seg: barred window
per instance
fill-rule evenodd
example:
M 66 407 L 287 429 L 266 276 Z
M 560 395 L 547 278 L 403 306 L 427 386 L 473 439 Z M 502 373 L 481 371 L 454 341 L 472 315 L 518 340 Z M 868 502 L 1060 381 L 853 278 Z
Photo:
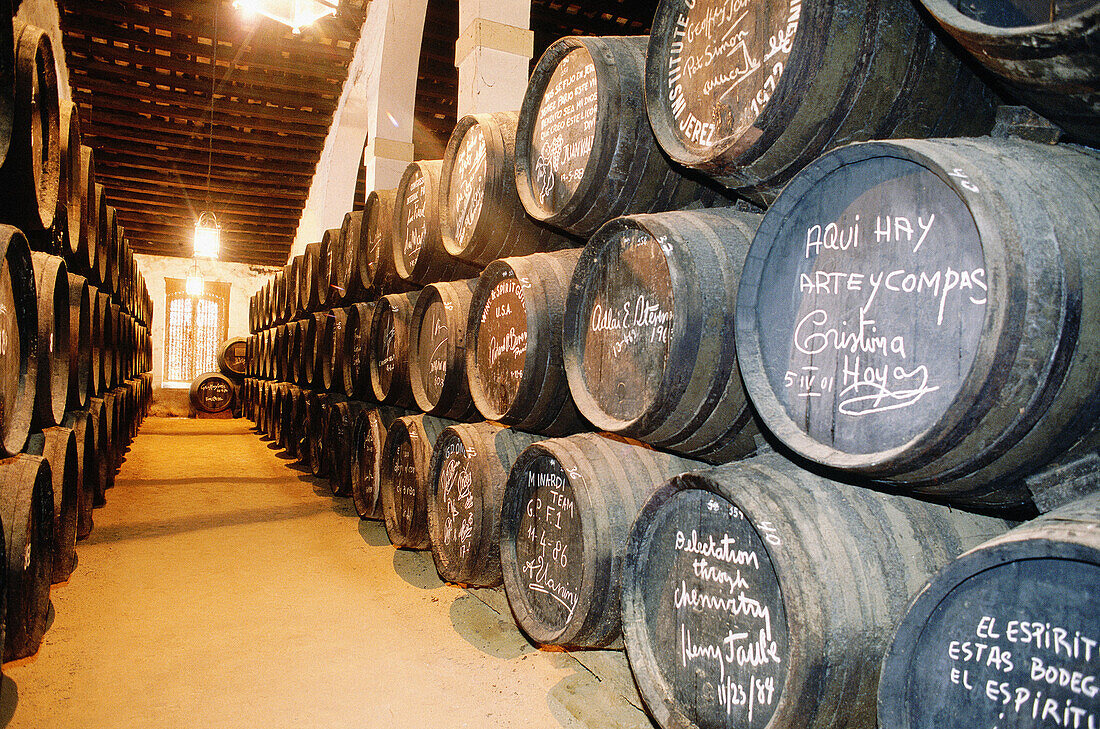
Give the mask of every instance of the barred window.
M 216 355 L 218 347 L 227 338 L 228 310 L 230 286 L 227 282 L 205 282 L 203 295 L 199 297 L 187 297 L 184 279 L 166 278 L 166 308 L 164 381 L 189 382 L 202 372 L 217 371 Z

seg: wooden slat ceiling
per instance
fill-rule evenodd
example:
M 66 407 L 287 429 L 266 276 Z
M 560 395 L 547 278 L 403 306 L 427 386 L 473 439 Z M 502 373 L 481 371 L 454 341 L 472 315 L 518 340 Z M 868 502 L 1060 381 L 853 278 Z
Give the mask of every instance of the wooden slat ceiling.
M 215 211 L 222 226 L 222 260 L 279 266 L 286 261 L 308 190 L 345 79 L 364 16 L 363 0 L 344 0 L 336 16 L 322 20 L 298 34 L 267 18 L 247 22 L 228 0 L 81 0 L 59 3 L 70 86 L 80 109 L 85 142 L 96 150 L 97 173 L 135 252 L 190 257 L 193 221 L 204 208 Z M 454 44 L 459 32 L 457 0 L 429 0 L 417 87 L 414 145 L 416 158 L 439 158 L 456 120 L 457 70 L 454 66 Z M 536 59 L 549 44 L 563 35 L 622 35 L 647 33 L 657 0 L 587 0 L 577 3 L 534 0 L 531 7 Z M 216 14 L 216 71 L 212 64 Z M 211 88 L 214 100 L 211 125 Z

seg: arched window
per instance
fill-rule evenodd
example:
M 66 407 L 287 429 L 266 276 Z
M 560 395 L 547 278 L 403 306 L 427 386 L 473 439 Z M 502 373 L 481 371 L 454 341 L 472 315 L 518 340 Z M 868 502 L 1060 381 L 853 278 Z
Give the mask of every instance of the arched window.
M 230 285 L 224 282 L 205 281 L 203 295 L 199 297 L 186 296 L 184 279 L 166 278 L 166 305 L 164 381 L 189 382 L 199 374 L 217 369 L 216 354 L 218 346 L 226 339 Z

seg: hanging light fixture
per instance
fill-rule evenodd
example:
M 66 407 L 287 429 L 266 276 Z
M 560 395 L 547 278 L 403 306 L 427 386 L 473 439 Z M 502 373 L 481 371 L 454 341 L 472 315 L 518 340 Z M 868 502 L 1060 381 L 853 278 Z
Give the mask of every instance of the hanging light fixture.
M 220 227 L 215 214 L 209 210 L 204 210 L 200 215 L 195 225 L 193 243 L 193 257 L 218 258 L 220 251 Z M 218 26 L 217 3 L 214 5 L 214 19 L 212 43 L 210 108 L 208 132 L 208 165 L 206 185 L 206 202 L 208 209 L 211 205 L 210 186 L 211 172 L 215 90 L 217 67 Z
M 204 277 L 196 261 L 194 261 L 192 266 L 188 270 L 185 279 L 185 291 L 188 296 L 194 298 L 202 296 L 204 292 Z
M 248 13 L 259 14 L 289 26 L 295 34 L 300 33 L 302 27 L 309 25 L 323 17 L 336 14 L 339 4 L 325 0 L 235 0 L 233 6 Z

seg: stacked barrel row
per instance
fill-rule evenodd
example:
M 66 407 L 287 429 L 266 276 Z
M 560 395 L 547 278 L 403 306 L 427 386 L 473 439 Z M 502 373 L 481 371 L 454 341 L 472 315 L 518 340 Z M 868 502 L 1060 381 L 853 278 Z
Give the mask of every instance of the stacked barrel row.
M 0 24 L 0 68 L 15 70 L 0 87 L 0 107 L 7 116 L 0 124 L 0 519 L 5 567 L 1 572 L 0 612 L 3 616 L 3 661 L 25 657 L 36 652 L 46 627 L 50 584 L 68 580 L 76 565 L 76 542 L 91 533 L 93 507 L 102 504 L 126 449 L 148 407 L 151 391 L 150 298 L 114 209 L 106 204 L 103 187 L 95 182 L 94 152 L 82 143 L 77 106 L 60 101 L 50 36 L 38 28 L 17 21 Z
M 358 284 L 364 300 L 338 314 L 319 283 L 292 302 L 275 281 L 255 298 L 251 411 L 260 428 L 327 474 L 335 494 L 350 492 L 362 517 L 383 517 L 394 546 L 430 550 L 444 579 L 471 585 L 503 583 L 517 624 L 538 643 L 587 647 L 624 645 L 643 700 L 662 727 L 945 726 L 1010 719 L 1014 726 L 1089 726 L 1100 721 L 1096 687 L 1097 506 L 1066 495 L 1097 482 L 1096 271 L 1098 156 L 1089 149 L 1019 140 L 1058 135 L 1018 111 L 999 113 L 999 138 L 961 139 L 992 129 L 995 96 L 908 3 L 839 8 L 844 23 L 810 22 L 838 13 L 831 4 L 779 3 L 735 11 L 726 2 L 662 2 L 650 38 L 566 38 L 552 45 L 537 65 L 514 128 L 513 172 L 524 226 L 553 226 L 562 237 L 534 252 L 495 248 L 514 227 L 515 206 L 492 217 L 482 259 L 448 244 L 447 231 L 474 230 L 502 193 L 480 183 L 495 156 L 483 117 L 464 118 L 450 141 L 438 183 L 464 192 L 432 216 L 432 163 L 411 165 L 398 191 L 388 253 Z M 323 319 L 363 320 L 366 310 L 379 326 L 357 334 L 350 391 L 336 392 L 316 350 Z M 1010 523 L 974 511 L 1026 518 L 1059 502 L 1067 505 L 1006 534 Z M 758 432 L 775 446 L 744 460 L 757 447 Z M 588 241 L 583 251 L 562 250 L 573 236 Z

